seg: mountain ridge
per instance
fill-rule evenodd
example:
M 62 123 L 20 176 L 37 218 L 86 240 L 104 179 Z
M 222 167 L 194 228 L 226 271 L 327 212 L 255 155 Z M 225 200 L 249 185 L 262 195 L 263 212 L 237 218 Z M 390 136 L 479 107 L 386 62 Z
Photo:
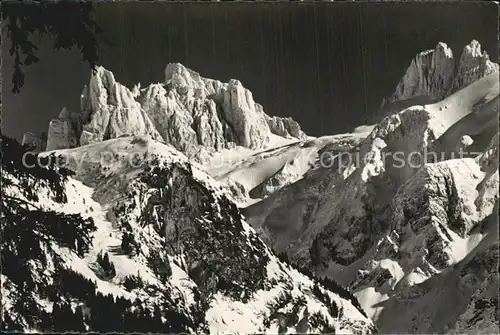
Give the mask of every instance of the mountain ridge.
M 81 97 L 81 113 L 69 113 L 64 107 L 59 116 L 49 123 L 47 150 L 70 148 L 112 138 L 129 135 L 149 135 L 157 140 L 169 143 L 190 157 L 201 162 L 211 157 L 215 152 L 236 146 L 246 147 L 251 149 L 264 148 L 271 144 L 272 136 L 302 139 L 306 137 L 297 123 L 290 118 L 271 117 L 265 114 L 261 105 L 254 102 L 252 94 L 237 80 L 232 79 L 227 83 L 201 77 L 198 73 L 178 63 L 169 63 L 165 70 L 165 79 L 163 83 L 151 84 L 141 90 L 139 83 L 130 90 L 115 80 L 113 73 L 100 66 L 93 70 L 88 84 L 84 87 Z
M 458 64 L 444 42 L 416 56 L 393 94 L 385 117 L 373 126 L 358 127 L 354 133 L 309 139 L 292 119 L 269 117 L 237 79 L 222 83 L 205 78 L 179 64 L 168 64 L 164 83 L 129 89 L 116 82 L 112 73 L 99 67 L 82 93 L 82 114 L 73 114 L 64 109 L 49 129 L 48 150 L 34 157 L 60 162 L 64 169 L 49 165 L 34 177 L 20 167 L 20 149 L 6 138 L 12 158 L 2 170 L 2 183 L 8 183 L 7 195 L 29 205 L 25 208 L 12 200 L 1 203 L 18 221 L 36 210 L 44 217 L 66 208 L 57 220 L 76 222 L 90 218 L 96 226 L 69 234 L 84 235 L 83 251 L 56 234 L 35 228 L 36 236 L 54 264 L 54 250 L 67 256 L 57 263 L 70 271 L 62 276 L 83 276 L 92 283 L 77 279 L 108 307 L 118 304 L 123 312 L 145 324 L 154 321 L 157 329 L 196 332 L 338 332 L 342 333 L 405 332 L 484 332 L 498 326 L 498 297 L 493 293 L 498 265 L 498 108 L 498 65 L 491 62 L 476 40 L 465 47 Z M 38 265 L 25 275 L 33 278 L 35 292 L 30 301 L 42 319 L 28 325 L 27 312 L 16 304 L 20 280 L 11 273 L 3 278 L 10 327 L 53 328 L 48 313 L 58 320 L 66 313 L 83 329 L 106 329 L 95 313 L 98 305 L 68 290 L 59 301 L 37 277 L 44 271 Z M 32 187 L 49 174 L 60 195 L 58 201 L 47 199 L 47 183 Z M 61 275 L 57 267 L 48 265 L 48 277 Z M 106 295 L 118 291 L 129 303 Z M 184 320 L 178 325 L 168 321 L 174 314 Z M 114 314 L 118 327 L 131 327 Z M 55 304 L 47 308 L 45 289 Z M 31 265 L 44 258 L 22 259 Z M 26 141 L 37 145 L 37 139 L 30 135 Z M 434 303 L 436 296 L 442 296 L 440 304 Z M 217 159 L 229 160 L 218 166 Z M 74 202 L 63 205 L 65 197 Z M 13 223 L 7 229 L 17 230 Z

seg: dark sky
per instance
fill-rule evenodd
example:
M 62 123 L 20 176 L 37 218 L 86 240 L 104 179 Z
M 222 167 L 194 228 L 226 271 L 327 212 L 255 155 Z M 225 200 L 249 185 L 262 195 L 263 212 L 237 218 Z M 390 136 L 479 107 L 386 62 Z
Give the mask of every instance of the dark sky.
M 461 49 L 475 37 L 493 59 L 497 59 L 497 5 L 490 3 L 315 3 L 153 3 L 130 2 L 126 3 L 101 3 L 96 5 L 97 19 L 106 36 L 116 47 L 100 46 L 101 64 L 114 72 L 118 81 L 130 87 L 140 81 L 143 87 L 148 83 L 163 81 L 165 66 L 170 62 L 179 62 L 207 77 L 226 81 L 231 78 L 239 79 L 252 92 L 256 101 L 262 104 L 267 114 L 293 117 L 309 135 L 317 136 L 348 131 L 364 122 L 377 111 L 383 97 L 391 94 L 415 53 L 432 48 L 440 41 L 448 43 L 458 59 Z M 3 61 L 3 132 L 20 139 L 24 131 L 46 131 L 50 117 L 56 116 L 65 104 L 74 110 L 79 108 L 79 95 L 89 76 L 89 70 L 78 51 L 52 51 L 48 39 L 35 39 L 40 47 L 39 54 L 40 62 L 26 69 L 26 83 L 17 97 L 11 93 L 12 59 L 8 54 L 8 40 L 2 43 Z

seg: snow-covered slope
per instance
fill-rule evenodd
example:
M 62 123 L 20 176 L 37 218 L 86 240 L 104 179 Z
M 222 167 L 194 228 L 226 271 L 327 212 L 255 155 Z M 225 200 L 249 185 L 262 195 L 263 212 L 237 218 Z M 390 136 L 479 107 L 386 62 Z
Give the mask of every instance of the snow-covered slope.
M 247 220 L 277 252 L 285 252 L 293 263 L 308 267 L 319 276 L 329 276 L 343 285 L 349 285 L 367 313 L 384 333 L 486 331 L 498 324 L 498 314 L 494 314 L 497 301 L 490 289 L 499 281 L 495 275 L 483 275 L 494 271 L 498 238 L 494 227 L 499 225 L 495 208 L 498 202 L 498 73 L 480 74 L 476 70 L 473 80 L 460 89 L 450 89 L 453 93 L 434 103 L 410 106 L 394 110 L 373 128 L 370 134 L 347 153 L 334 152 L 331 165 L 310 171 L 300 180 L 284 187 L 263 200 L 244 209 Z M 477 272 L 477 280 L 472 282 L 467 272 Z M 436 295 L 441 296 L 442 304 L 433 304 Z M 477 265 L 482 256 L 488 260 Z M 447 309 L 448 302 L 454 306 Z
M 486 52 L 482 50 L 479 42 L 473 39 L 469 44 L 465 46 L 459 59 L 455 60 L 452 50 L 445 43 L 439 42 L 433 50 L 427 50 L 417 54 L 410 64 L 401 80 L 398 84 L 393 94 L 389 98 L 384 100 L 383 105 L 415 99 L 428 99 L 433 102 L 438 101 L 483 77 L 493 73 L 498 73 L 499 69 L 498 64 L 492 62 Z
M 2 200 L 2 235 L 5 243 L 2 252 L 2 312 L 7 330 L 41 331 L 115 331 L 213 333 L 333 332 L 363 334 L 375 331 L 373 324 L 357 306 L 357 301 L 350 293 L 334 285 L 327 289 L 323 285 L 283 263 L 264 245 L 215 181 L 173 148 L 155 141 L 146 135 L 114 139 L 72 149 L 60 150 L 41 154 L 42 162 L 59 157 L 55 168 L 26 168 L 20 163 L 24 150 L 13 141 L 3 138 L 2 182 L 4 189 Z M 70 177 L 61 165 L 71 168 L 76 172 Z

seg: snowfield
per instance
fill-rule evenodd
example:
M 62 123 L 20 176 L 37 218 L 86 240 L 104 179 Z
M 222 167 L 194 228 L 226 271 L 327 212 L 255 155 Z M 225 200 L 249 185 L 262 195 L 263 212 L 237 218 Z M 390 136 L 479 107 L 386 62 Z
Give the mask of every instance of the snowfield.
M 178 302 L 177 311 L 191 318 L 192 308 L 198 309 L 200 287 L 190 270 L 191 262 L 184 254 L 170 251 L 167 257 L 170 269 L 168 280 L 162 279 L 147 258 L 166 241 L 160 236 L 155 222 L 145 225 L 137 221 L 148 207 L 152 192 L 141 193 L 139 179 L 147 165 L 135 166 L 126 163 L 127 154 L 139 155 L 150 154 L 160 165 L 170 169 L 187 168 L 192 170 L 192 180 L 185 179 L 194 186 L 200 185 L 217 199 L 225 198 L 225 192 L 218 183 L 196 165 L 192 165 L 185 157 L 170 147 L 146 137 L 124 137 L 74 149 L 60 150 L 44 153 L 45 158 L 53 154 L 57 157 L 63 157 L 67 167 L 71 168 L 77 173 L 66 182 L 64 191 L 68 202 L 56 202 L 43 185 L 37 192 L 38 200 L 32 204 L 40 209 L 57 211 L 66 214 L 81 213 L 83 218 L 92 218 L 96 228 L 92 235 L 92 247 L 81 257 L 71 250 L 53 243 L 49 246 L 68 270 L 82 276 L 95 284 L 96 292 L 133 301 L 143 301 L 146 306 L 154 306 L 162 303 L 161 295 L 156 295 L 152 289 L 170 292 L 170 299 Z M 331 297 L 331 301 L 320 301 L 313 292 L 313 287 L 318 284 L 303 274 L 282 263 L 261 243 L 254 246 L 258 238 L 253 229 L 241 220 L 244 239 L 257 252 L 264 251 L 261 257 L 270 259 L 264 271 L 264 288 L 249 293 L 250 298 L 242 300 L 217 289 L 209 299 L 204 315 L 204 319 L 210 333 L 229 333 L 276 332 L 284 326 L 290 331 L 322 331 L 327 328 L 361 334 L 373 332 L 374 326 L 351 302 L 323 289 Z M 140 241 L 138 253 L 133 256 L 124 253 L 122 243 L 125 232 L 120 219 L 125 219 L 132 230 L 135 239 Z M 112 278 L 103 278 L 96 267 L 100 254 L 107 254 L 115 272 Z M 223 220 L 224 203 L 215 200 L 216 216 L 203 219 L 213 229 L 219 229 L 217 220 Z M 17 197 L 21 195 L 19 180 L 12 176 L 3 175 L 12 179 L 14 183 L 6 189 L 6 194 Z M 126 279 L 132 276 L 138 277 L 145 287 L 131 290 L 125 286 Z M 52 302 L 44 300 L 34 291 L 34 295 L 39 303 L 38 307 L 48 313 L 52 312 Z M 4 307 L 12 316 L 17 313 L 8 302 Z M 113 210 L 123 205 L 131 210 L 124 213 Z M 43 270 L 50 277 L 56 268 L 50 266 Z M 74 301 L 73 306 L 85 306 L 85 301 Z M 326 304 L 334 304 L 337 315 L 329 313 L 331 306 Z M 187 193 L 190 188 L 181 188 L 175 194 Z M 101 160 L 104 153 L 115 160 Z M 125 196 L 130 190 L 137 194 L 130 198 Z M 276 300 L 285 299 L 282 305 L 274 305 Z M 237 239 L 233 239 L 235 245 L 242 242 Z M 202 243 L 210 244 L 216 241 L 208 240 Z M 298 301 L 304 301 L 305 305 L 296 305 Z M 29 199 L 21 196 L 21 200 L 29 202 Z M 7 297 L 10 291 L 3 287 Z M 25 319 L 26 325 L 28 330 L 29 319 Z M 218 252 L 224 254 L 225 250 L 221 248 Z M 237 269 L 240 264 L 230 265 Z M 286 321 L 291 316 L 293 321 Z

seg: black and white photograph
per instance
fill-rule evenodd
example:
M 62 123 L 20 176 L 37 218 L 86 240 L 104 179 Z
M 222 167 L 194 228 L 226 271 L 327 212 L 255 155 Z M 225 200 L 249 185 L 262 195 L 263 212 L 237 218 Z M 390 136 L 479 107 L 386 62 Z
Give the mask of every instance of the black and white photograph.
M 0 268 L 2 333 L 304 334 L 499 334 L 499 81 L 498 2 L 488 1 L 247 1 L 6 1 L 1 2 L 1 155 Z

